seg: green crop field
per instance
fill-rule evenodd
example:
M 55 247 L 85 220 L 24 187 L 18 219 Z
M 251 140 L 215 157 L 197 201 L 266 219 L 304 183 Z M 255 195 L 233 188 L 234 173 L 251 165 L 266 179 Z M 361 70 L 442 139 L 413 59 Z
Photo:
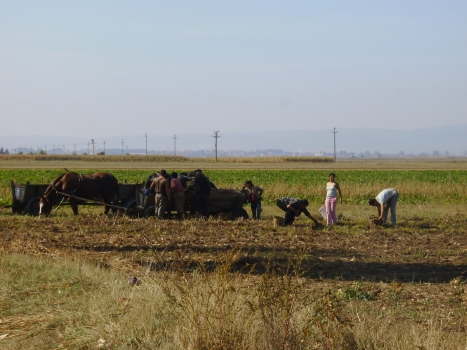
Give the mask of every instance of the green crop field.
M 467 203 L 467 171 L 463 170 L 342 170 L 337 172 L 337 180 L 341 186 L 345 203 L 352 204 L 362 204 L 375 195 L 384 188 L 393 187 L 397 189 L 401 195 L 399 200 L 403 203 Z M 207 170 L 206 173 L 216 186 L 222 188 L 240 188 L 247 179 L 265 190 L 265 203 L 270 204 L 282 196 L 290 196 L 308 199 L 311 203 L 319 203 L 323 201 L 325 194 L 325 185 L 329 171 L 324 170 Z M 10 181 L 13 180 L 18 183 L 45 184 L 52 182 L 64 170 L 38 169 L 13 170 L 3 169 L 0 173 L 0 205 L 9 205 L 11 201 Z M 81 173 L 91 173 L 97 171 L 109 171 L 121 182 L 136 183 L 145 181 L 152 172 L 147 170 L 131 170 L 109 169 L 83 169 Z M 181 173 L 184 169 L 172 169 Z

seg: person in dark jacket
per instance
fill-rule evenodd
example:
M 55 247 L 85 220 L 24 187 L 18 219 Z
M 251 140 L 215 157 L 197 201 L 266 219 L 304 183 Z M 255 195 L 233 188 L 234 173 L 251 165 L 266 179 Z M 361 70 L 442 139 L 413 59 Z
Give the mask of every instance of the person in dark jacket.
M 322 224 L 317 221 L 309 212 L 307 209 L 306 209 L 309 203 L 308 200 L 288 197 L 282 197 L 276 201 L 277 206 L 285 212 L 284 227 L 293 224 L 295 218 L 299 216 L 302 212 L 315 223 L 315 226 L 322 226 Z
M 194 197 L 195 211 L 200 217 L 207 218 L 209 217 L 209 211 L 208 202 L 211 189 L 210 183 L 208 179 L 200 170 L 195 173 L 195 178 L 185 191 L 188 191 L 194 188 Z

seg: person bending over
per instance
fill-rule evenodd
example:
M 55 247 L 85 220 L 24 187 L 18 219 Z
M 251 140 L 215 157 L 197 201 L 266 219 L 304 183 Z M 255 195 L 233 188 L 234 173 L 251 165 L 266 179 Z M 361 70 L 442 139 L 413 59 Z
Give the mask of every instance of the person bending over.
M 282 197 L 276 201 L 277 206 L 285 212 L 284 227 L 293 224 L 295 218 L 299 216 L 303 212 L 307 217 L 313 221 L 316 226 L 323 226 L 308 212 L 307 207 L 309 204 L 308 200 L 304 199 L 293 198 L 287 197 Z
M 394 228 L 396 225 L 396 207 L 399 195 L 399 193 L 393 188 L 389 188 L 382 191 L 373 199 L 369 199 L 369 205 L 376 207 L 378 210 L 378 220 L 382 220 L 382 223 L 386 223 L 388 215 L 389 209 L 391 212 L 391 223 Z

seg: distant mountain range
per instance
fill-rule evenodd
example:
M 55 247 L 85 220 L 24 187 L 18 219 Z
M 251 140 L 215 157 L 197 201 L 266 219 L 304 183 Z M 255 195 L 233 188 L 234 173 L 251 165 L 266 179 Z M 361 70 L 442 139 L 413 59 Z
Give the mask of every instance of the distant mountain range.
M 105 148 L 108 154 L 111 149 L 116 153 L 123 149 L 123 153 L 144 153 L 146 149 L 146 139 L 149 153 L 166 151 L 171 153 L 175 148 L 179 151 L 210 151 L 214 149 L 213 131 L 208 131 L 204 134 L 197 133 L 179 134 L 174 141 L 174 135 L 151 135 L 148 130 L 147 140 L 144 134 L 109 137 L 104 138 L 97 135 L 91 135 L 87 138 L 68 136 L 0 136 L 0 147 L 7 149 L 12 153 L 19 149 L 30 149 L 34 152 L 44 148 L 49 153 L 70 153 L 74 151 L 80 153 L 92 151 L 92 138 L 94 141 L 95 153 L 102 152 Z M 407 155 L 412 154 L 417 155 L 423 153 L 431 155 L 436 151 L 443 155 L 448 151 L 450 155 L 467 154 L 467 125 L 449 126 L 433 128 L 422 128 L 414 130 L 394 130 L 355 128 L 336 128 L 336 152 L 371 153 L 392 154 L 396 155 L 402 152 Z M 310 154 L 319 153 L 332 153 L 334 149 L 334 136 L 331 130 L 303 130 L 255 132 L 219 132 L 218 150 L 223 152 L 230 151 L 281 150 L 287 152 Z

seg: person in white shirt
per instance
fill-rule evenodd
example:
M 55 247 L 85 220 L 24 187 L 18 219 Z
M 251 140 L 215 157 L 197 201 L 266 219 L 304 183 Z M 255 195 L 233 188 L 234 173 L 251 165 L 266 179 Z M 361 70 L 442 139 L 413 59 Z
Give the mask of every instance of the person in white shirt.
M 336 175 L 333 173 L 329 173 L 329 181 L 326 185 L 326 193 L 325 207 L 326 211 L 327 225 L 332 225 L 337 223 L 336 209 L 337 199 L 337 191 L 340 197 L 340 202 L 342 205 L 342 195 L 341 190 L 339 184 L 335 180 Z
M 378 219 L 385 223 L 387 220 L 389 209 L 391 212 L 391 223 L 394 228 L 396 225 L 396 207 L 399 194 L 394 188 L 389 188 L 382 191 L 373 199 L 369 199 L 369 205 L 376 207 L 378 210 Z

